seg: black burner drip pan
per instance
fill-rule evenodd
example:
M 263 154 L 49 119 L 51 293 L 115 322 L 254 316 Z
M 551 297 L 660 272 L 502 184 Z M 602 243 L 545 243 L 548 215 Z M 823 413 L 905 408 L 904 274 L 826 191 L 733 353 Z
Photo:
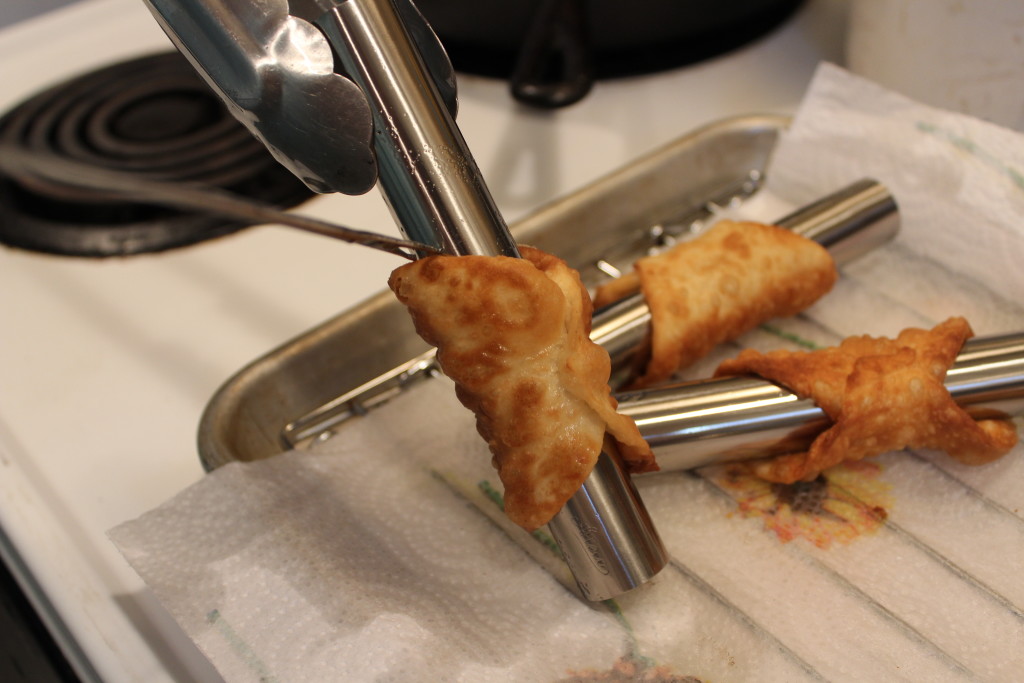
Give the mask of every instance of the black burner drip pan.
M 34 150 L 151 180 L 194 183 L 220 189 L 281 208 L 293 207 L 314 194 L 277 161 L 229 112 L 181 54 L 172 51 L 119 63 L 72 79 L 29 98 L 0 118 L 0 141 L 27 150 Z M 0 174 L 0 244 L 52 254 L 93 257 L 122 256 L 180 247 L 237 231 L 247 224 L 214 216 L 145 204 L 131 203 L 117 197 L 40 181 L 29 183 Z

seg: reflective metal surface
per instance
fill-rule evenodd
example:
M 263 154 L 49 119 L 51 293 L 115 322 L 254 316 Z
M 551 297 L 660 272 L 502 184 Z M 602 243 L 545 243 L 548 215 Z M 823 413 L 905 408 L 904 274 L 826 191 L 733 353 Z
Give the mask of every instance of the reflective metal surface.
M 209 401 L 199 426 L 198 449 L 204 468 L 211 470 L 232 461 L 251 461 L 275 455 L 283 449 L 305 448 L 312 440 L 340 429 L 348 419 L 362 414 L 419 378 L 430 377 L 421 369 L 429 366 L 434 351 L 415 333 L 406 309 L 386 290 L 363 304 L 341 313 L 254 360 L 227 379 Z M 650 226 L 668 222 L 690 223 L 690 215 L 707 215 L 706 203 L 726 204 L 747 193 L 751 175 L 758 175 L 767 162 L 777 136 L 787 123 L 786 118 L 758 116 L 723 120 L 693 132 L 528 215 L 510 226 L 515 238 L 564 257 L 589 286 L 608 277 L 594 264 L 611 249 L 634 243 L 635 249 L 622 254 L 627 263 L 650 248 Z M 672 184 L 652 182 L 661 177 L 678 177 L 681 181 Z M 578 225 L 588 225 L 586 239 L 581 239 Z
M 342 68 L 366 94 L 374 122 L 374 143 L 382 190 L 404 234 L 415 240 L 440 247 L 446 253 L 518 256 L 518 250 L 454 119 L 395 6 L 388 0 L 350 0 L 336 4 L 318 21 L 338 55 Z
M 314 22 L 337 3 L 329 0 L 144 0 L 162 28 L 234 114 L 269 149 L 276 159 L 315 191 L 360 194 L 372 189 L 379 174 L 373 146 L 374 122 L 365 92 L 346 74 L 338 72 L 328 40 Z M 396 0 L 394 7 L 402 17 L 428 75 L 452 115 L 456 109 L 455 74 L 440 42 L 410 0 Z
M 273 456 L 285 448 L 302 447 L 324 436 L 345 439 L 344 420 L 368 410 L 428 373 L 421 372 L 419 360 L 429 360 L 430 349 L 415 333 L 406 310 L 388 291 L 339 315 L 250 363 L 228 379 L 210 400 L 199 426 L 198 444 L 202 464 L 209 470 L 232 461 L 246 461 Z M 747 116 L 716 122 L 687 134 L 580 189 L 531 213 L 511 227 L 518 239 L 565 258 L 589 285 L 604 277 L 594 263 L 640 234 L 649 237 L 651 225 L 682 220 L 695 213 L 704 213 L 707 201 L 747 190 L 752 175 L 763 169 L 786 118 L 774 116 Z M 627 540 L 639 544 L 622 557 L 658 558 L 660 545 L 636 531 L 613 542 L 621 553 Z M 571 550 L 578 568 L 593 560 L 606 561 L 602 544 L 568 543 L 563 533 L 563 541 Z M 609 576 L 624 590 L 643 580 L 634 563 Z M 612 539 L 621 527 L 619 510 L 604 504 L 603 532 Z M 566 518 L 583 520 L 587 497 Z M 609 482 L 622 492 L 628 481 L 615 474 Z M 598 475 L 601 485 L 609 484 L 603 463 Z M 646 517 L 641 507 L 631 505 L 641 522 Z M 648 242 L 639 240 L 638 254 L 647 250 Z M 664 177 L 679 178 L 673 183 L 653 182 Z M 586 238 L 581 238 L 579 225 L 587 225 Z M 657 563 L 648 562 L 652 573 Z M 590 555 L 590 547 L 601 555 Z
M 436 39 L 411 3 L 400 0 L 405 17 L 391 0 L 308 0 L 248 2 L 233 0 L 151 0 L 149 5 L 165 30 L 234 112 L 286 166 L 316 191 L 362 192 L 370 188 L 379 171 L 380 186 L 402 232 L 412 240 L 434 246 L 449 254 L 519 257 L 518 249 L 454 120 L 454 78 Z M 668 557 L 637 495 L 624 495 L 633 485 L 618 467 L 595 469 L 575 497 L 581 504 L 566 506 L 558 516 L 567 520 L 562 529 L 563 553 L 572 567 L 584 568 L 596 563 L 611 569 L 600 595 L 618 594 L 644 582 L 663 567 Z M 620 571 L 613 567 L 618 559 L 634 555 L 649 561 Z M 338 57 L 344 76 L 335 73 L 334 54 Z M 617 528 L 634 529 L 637 533 L 613 534 Z M 598 583 L 583 575 L 580 586 Z M 602 461 L 612 461 L 614 454 L 603 454 Z
M 646 582 L 660 571 L 667 563 L 667 553 L 629 476 L 623 471 L 620 459 L 613 446 L 606 446 L 585 486 L 567 502 L 563 509 L 547 526 L 556 541 L 584 597 L 592 601 L 609 599 Z
M 620 386 L 641 371 L 648 357 L 649 335 L 652 315 L 642 292 L 638 292 L 595 311 L 592 320 L 591 339 L 598 343 L 608 351 L 612 364 L 612 375 L 610 382 L 612 387 Z
M 899 228 L 899 217 L 897 204 L 886 188 L 878 182 L 868 179 L 862 179 L 830 195 L 799 209 L 780 219 L 776 223 L 820 244 L 828 249 L 839 266 L 850 262 L 870 251 L 895 236 Z
M 969 340 L 948 372 L 945 381 L 945 385 L 958 403 L 977 419 L 988 418 L 998 418 L 1024 414 L 1024 333 L 996 336 Z
M 371 143 L 373 128 L 370 110 L 361 89 L 346 77 L 335 72 L 330 46 L 315 25 L 289 15 L 287 0 L 145 0 L 157 21 L 178 48 L 242 123 L 266 145 L 275 158 L 316 192 L 364 193 L 374 186 L 377 175 Z
M 445 252 L 458 255 L 519 256 L 517 246 L 496 206 L 465 141 L 393 5 L 387 0 L 351 0 L 336 5 L 317 23 L 324 28 L 345 70 L 365 92 L 374 116 L 375 144 L 382 190 L 403 232 L 412 239 L 438 246 Z M 616 463 L 617 455 L 609 451 L 600 456 L 606 465 L 595 469 L 555 519 L 560 547 L 586 598 L 594 600 L 612 597 L 646 582 L 667 564 L 667 554 L 629 478 Z M 595 566 L 607 571 L 593 573 Z
M 898 205 L 884 186 L 870 179 L 862 179 L 774 222 L 828 248 L 838 267 L 851 261 L 894 237 L 899 228 Z M 614 386 L 628 377 L 646 353 L 651 313 L 641 293 L 637 294 L 596 311 L 593 318 L 592 338 L 607 349 L 612 359 Z
M 783 454 L 804 449 L 831 421 L 810 399 L 801 399 L 787 390 L 764 380 L 745 377 L 726 377 L 679 384 L 642 392 L 618 394 L 620 411 L 632 417 L 655 451 L 662 471 L 684 470 L 710 464 Z M 1000 418 L 1024 414 L 1024 333 L 968 341 L 947 374 L 945 383 L 954 399 L 975 418 Z

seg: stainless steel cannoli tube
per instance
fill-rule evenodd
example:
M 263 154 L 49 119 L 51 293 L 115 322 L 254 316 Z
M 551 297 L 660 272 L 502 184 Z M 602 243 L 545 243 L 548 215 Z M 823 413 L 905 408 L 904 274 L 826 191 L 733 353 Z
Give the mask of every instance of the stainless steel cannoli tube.
M 518 249 L 493 201 L 449 108 L 441 97 L 389 0 L 355 0 L 337 5 L 319 24 L 324 26 L 348 74 L 366 93 L 375 119 L 375 147 L 380 168 L 382 190 L 405 233 L 457 255 L 518 256 Z M 589 600 L 607 599 L 646 582 L 665 566 L 668 555 L 642 503 L 613 449 L 605 448 L 590 476 L 549 525 L 582 591 Z
M 654 450 L 662 471 L 677 471 L 718 463 L 777 455 L 802 450 L 831 422 L 811 399 L 802 399 L 785 389 L 762 379 L 749 377 L 723 377 L 660 387 L 646 391 L 618 394 L 620 411 L 632 417 Z M 956 402 L 977 418 L 1007 417 L 1024 414 L 1024 333 L 968 340 L 946 377 L 945 384 Z
M 816 242 L 828 249 L 837 265 L 842 266 L 891 239 L 898 232 L 899 220 L 897 204 L 884 186 L 870 179 L 862 179 L 786 216 L 775 223 Z M 647 337 L 652 316 L 642 295 L 638 293 L 595 311 L 591 338 L 608 350 L 612 359 L 613 377 L 624 380 L 636 363 L 638 354 L 647 354 Z

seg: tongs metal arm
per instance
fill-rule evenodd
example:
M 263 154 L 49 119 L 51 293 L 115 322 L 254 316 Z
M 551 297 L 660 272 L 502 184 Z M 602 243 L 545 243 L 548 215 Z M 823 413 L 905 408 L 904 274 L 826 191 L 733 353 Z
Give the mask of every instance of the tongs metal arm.
M 144 0 L 165 32 L 236 117 L 267 147 L 274 157 L 316 192 L 364 193 L 373 187 L 377 178 L 371 143 L 373 124 L 363 92 L 351 80 L 335 72 L 332 50 L 316 26 L 290 15 L 287 0 Z

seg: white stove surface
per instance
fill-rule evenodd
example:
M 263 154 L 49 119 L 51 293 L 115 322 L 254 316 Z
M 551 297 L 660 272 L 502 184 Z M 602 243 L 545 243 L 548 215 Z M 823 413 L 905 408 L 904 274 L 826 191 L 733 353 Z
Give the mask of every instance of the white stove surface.
M 84 677 L 110 681 L 219 681 L 217 674 L 159 605 L 105 536 L 105 530 L 154 508 L 203 476 L 196 451 L 195 433 L 202 410 L 218 386 L 249 361 L 384 288 L 397 258 L 270 225 L 172 252 L 103 261 L 49 256 L 2 248 L 0 258 L 0 522 L 5 558 L 19 568 L 36 603 L 58 631 Z M 811 0 L 799 14 L 769 36 L 724 57 L 658 75 L 602 83 L 580 104 L 554 112 L 527 110 L 511 101 L 504 83 L 460 75 L 460 126 L 506 218 L 511 220 L 699 126 L 727 116 L 754 113 L 793 113 L 819 60 L 841 62 L 846 4 L 837 0 Z M 110 63 L 171 48 L 141 0 L 86 0 L 0 29 L 0 111 L 5 111 L 45 86 Z M 297 210 L 355 227 L 397 233 L 381 198 L 374 192 L 362 197 L 320 196 Z

